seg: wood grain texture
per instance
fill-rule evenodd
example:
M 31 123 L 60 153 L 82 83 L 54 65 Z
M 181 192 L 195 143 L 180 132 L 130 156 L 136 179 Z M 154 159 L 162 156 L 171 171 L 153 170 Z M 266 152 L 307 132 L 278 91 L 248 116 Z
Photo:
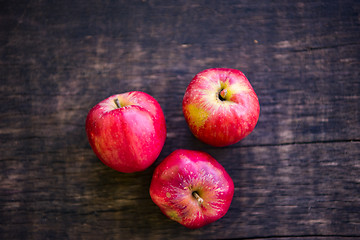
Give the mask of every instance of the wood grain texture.
M 360 237 L 360 8 L 359 1 L 240 1 L 163 1 L 159 0 L 111 1 L 41 1 L 1 1 L 0 20 L 0 239 L 7 239 L 225 239 L 355 239 Z M 87 141 L 84 124 L 87 113 L 99 101 L 113 94 L 133 90 L 145 91 L 156 98 L 164 109 L 168 133 L 163 151 L 154 165 L 144 172 L 131 174 L 118 173 L 101 164 L 92 151 Z M 202 150 L 211 153 L 225 168 L 235 182 L 235 194 L 229 212 L 220 220 L 199 230 L 189 230 L 167 219 L 151 201 L 148 191 L 153 170 L 169 153 L 178 148 Z M 200 142 L 193 137 L 188 129 L 182 114 L 181 101 L 187 85 L 196 73 L 209 67 L 230 67 L 242 70 L 249 79 L 258 95 L 261 107 L 260 119 L 253 133 L 239 143 L 225 148 L 214 148 Z

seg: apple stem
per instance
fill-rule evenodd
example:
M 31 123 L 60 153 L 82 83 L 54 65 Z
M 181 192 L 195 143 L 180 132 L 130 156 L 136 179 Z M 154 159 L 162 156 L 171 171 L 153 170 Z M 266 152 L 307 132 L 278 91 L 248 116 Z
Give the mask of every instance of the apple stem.
M 114 99 L 114 101 L 117 107 L 120 108 L 121 108 L 121 105 L 118 98 Z
M 221 99 L 222 101 L 226 100 L 227 89 L 222 89 L 219 94 L 220 101 Z
M 203 200 L 195 190 L 192 194 L 199 203 L 200 204 L 204 203 L 203 202 Z

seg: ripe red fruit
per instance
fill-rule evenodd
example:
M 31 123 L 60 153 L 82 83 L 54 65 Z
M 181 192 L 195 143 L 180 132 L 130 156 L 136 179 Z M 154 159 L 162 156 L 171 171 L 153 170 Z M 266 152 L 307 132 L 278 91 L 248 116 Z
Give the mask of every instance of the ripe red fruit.
M 156 159 L 159 155 L 165 142 L 166 134 L 166 126 L 163 112 L 158 102 L 151 96 L 143 92 L 134 91 L 121 94 L 114 95 L 102 101 L 93 107 L 89 112 L 86 121 L 86 131 L 90 145 L 97 156 L 104 164 L 118 171 L 126 173 L 141 171 L 149 167 Z
M 230 145 L 239 141 L 251 133 L 255 127 L 259 117 L 260 107 L 257 95 L 245 75 L 240 71 L 235 69 L 221 68 L 214 68 L 202 71 L 195 76 L 187 87 L 183 100 L 183 112 L 187 123 L 192 133 L 200 140 L 210 145 L 220 147 Z
M 160 210 L 171 219 L 189 228 L 198 228 L 215 221 L 224 216 L 230 207 L 234 192 L 234 185 L 232 179 L 221 165 L 213 158 L 208 154 L 204 152 L 188 150 L 176 150 L 161 162 L 156 168 L 154 172 L 150 187 L 150 195 L 154 203 L 159 206 Z

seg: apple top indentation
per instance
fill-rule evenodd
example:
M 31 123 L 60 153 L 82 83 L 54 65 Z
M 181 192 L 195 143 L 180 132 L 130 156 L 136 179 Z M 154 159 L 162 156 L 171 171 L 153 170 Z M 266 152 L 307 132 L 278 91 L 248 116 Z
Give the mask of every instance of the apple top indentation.
M 118 107 L 116 108 L 121 108 L 122 107 L 120 103 L 118 98 L 116 98 L 114 99 L 115 105 Z
M 227 100 L 226 96 L 227 98 L 227 89 L 222 89 L 219 94 L 219 98 L 222 102 L 223 101 Z

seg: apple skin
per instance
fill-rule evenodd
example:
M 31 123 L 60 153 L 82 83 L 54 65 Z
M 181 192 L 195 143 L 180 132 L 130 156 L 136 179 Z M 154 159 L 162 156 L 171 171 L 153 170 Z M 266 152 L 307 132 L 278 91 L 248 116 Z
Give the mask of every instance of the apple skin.
M 232 179 L 225 170 L 215 159 L 205 152 L 189 150 L 179 149 L 173 152 L 160 163 L 156 168 L 153 175 L 150 187 L 150 195 L 153 201 L 167 217 L 178 222 L 188 228 L 193 229 L 202 227 L 219 219 L 225 215 L 229 208 L 234 194 L 234 185 Z
M 236 143 L 251 133 L 255 127 L 259 117 L 260 107 L 257 95 L 245 75 L 240 70 L 225 68 L 211 68 L 203 71 L 197 74 L 188 85 L 183 100 L 183 113 L 187 123 L 191 131 L 197 138 L 206 143 L 213 146 L 220 147 L 227 146 Z
M 146 93 L 137 91 L 133 91 L 125 93 L 114 95 L 102 101 L 93 107 L 89 112 L 86 121 L 86 131 L 90 145 L 98 158 L 106 165 L 120 172 L 127 173 L 142 171 L 149 167 L 158 157 L 163 147 L 166 137 L 166 126 L 164 114 L 159 104 L 153 97 Z

